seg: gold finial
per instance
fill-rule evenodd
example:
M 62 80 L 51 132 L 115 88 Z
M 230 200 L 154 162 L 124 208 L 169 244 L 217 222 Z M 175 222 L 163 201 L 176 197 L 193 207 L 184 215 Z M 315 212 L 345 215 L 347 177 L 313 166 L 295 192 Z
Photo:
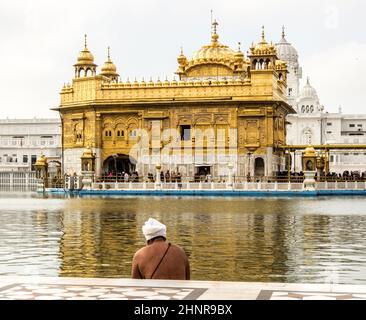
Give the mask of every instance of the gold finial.
M 87 34 L 85 34 L 84 37 L 84 47 L 86 51 L 87 49 Z
M 218 39 L 219 35 L 218 37 L 217 30 L 218 22 L 216 20 L 216 18 L 212 24 L 212 33 L 211 40 L 212 38 L 212 43 L 217 43 Z
M 212 24 L 213 30 L 213 34 L 217 34 L 217 30 L 218 22 L 217 23 L 216 18 Z
M 183 46 L 181 46 L 180 49 L 180 54 L 183 55 L 184 55 L 183 52 Z
M 108 46 L 108 60 L 110 60 L 110 46 Z
M 238 51 L 241 51 L 241 42 L 238 42 Z
M 282 38 L 285 38 L 285 27 L 283 24 L 282 29 Z
M 264 26 L 262 26 L 262 42 L 265 42 L 265 35 Z

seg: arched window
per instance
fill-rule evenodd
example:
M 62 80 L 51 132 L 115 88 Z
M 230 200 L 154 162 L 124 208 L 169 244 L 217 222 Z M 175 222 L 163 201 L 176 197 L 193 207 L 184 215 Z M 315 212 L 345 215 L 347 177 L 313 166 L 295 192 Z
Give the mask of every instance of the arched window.
M 257 68 L 257 61 L 255 58 L 253 61 L 253 69 L 256 70 Z
M 306 108 L 306 113 L 309 113 L 309 105 L 307 105 Z
M 82 141 L 82 133 L 80 132 L 79 131 L 76 135 L 76 143 L 81 143 Z
M 119 130 L 121 129 L 117 130 L 117 138 L 124 138 L 124 130 Z
M 110 129 L 106 129 L 104 133 L 104 136 L 106 140 L 110 140 L 112 136 L 112 131 Z
M 136 129 L 132 129 L 131 131 L 130 129 L 129 137 L 132 138 L 136 138 L 137 136 L 137 130 Z
M 89 67 L 85 72 L 85 77 L 89 77 L 92 76 L 92 71 Z
M 264 69 L 264 62 L 262 58 L 259 62 L 260 67 L 258 68 L 262 70 Z
M 270 64 L 270 60 L 268 58 L 265 63 L 265 69 L 269 69 Z
M 281 72 L 280 74 L 279 72 L 279 80 L 282 80 L 282 76 L 283 77 Z
M 78 78 L 79 78 L 83 75 L 84 71 L 83 67 L 82 69 L 81 67 L 78 71 L 78 75 L 77 73 Z
M 304 113 L 305 113 L 305 107 L 306 106 L 302 105 L 301 112 Z
M 312 113 L 314 110 L 314 106 L 312 104 L 310 107 L 310 112 Z

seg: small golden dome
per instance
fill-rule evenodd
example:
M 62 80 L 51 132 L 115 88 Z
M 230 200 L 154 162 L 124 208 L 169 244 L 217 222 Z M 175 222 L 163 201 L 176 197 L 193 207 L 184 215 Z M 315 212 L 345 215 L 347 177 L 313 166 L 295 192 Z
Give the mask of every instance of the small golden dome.
M 94 65 L 94 57 L 91 53 L 87 47 L 87 35 L 85 35 L 85 37 L 84 50 L 81 51 L 77 59 L 77 64 L 80 65 Z
M 104 64 L 101 70 L 101 73 L 99 74 L 109 77 L 116 77 L 120 76 L 117 74 L 117 69 L 115 65 L 112 61 L 110 57 L 110 47 L 108 47 L 108 56 L 107 60 Z
M 183 48 L 181 48 L 181 52 L 177 59 L 179 64 L 179 65 L 184 66 L 187 64 L 187 59 L 185 55 L 183 53 Z
M 309 145 L 304 151 L 304 156 L 310 157 L 314 157 L 316 156 L 316 152 L 313 146 Z
M 94 155 L 91 148 L 89 147 L 91 146 L 87 146 L 84 150 L 81 158 L 94 158 Z
M 238 51 L 234 54 L 236 62 L 237 61 L 244 61 L 244 54 L 241 50 L 241 44 L 242 43 L 238 42 Z
M 46 166 L 47 164 L 47 160 L 46 156 L 42 154 L 37 160 L 35 164 L 35 166 Z
M 269 45 L 265 39 L 264 26 L 262 26 L 262 37 L 261 42 L 260 42 L 254 46 L 254 44 L 253 43 L 250 49 L 252 54 L 259 55 L 266 55 L 270 54 L 271 55 L 276 54 L 276 50 L 275 46 L 272 43 L 270 44 Z

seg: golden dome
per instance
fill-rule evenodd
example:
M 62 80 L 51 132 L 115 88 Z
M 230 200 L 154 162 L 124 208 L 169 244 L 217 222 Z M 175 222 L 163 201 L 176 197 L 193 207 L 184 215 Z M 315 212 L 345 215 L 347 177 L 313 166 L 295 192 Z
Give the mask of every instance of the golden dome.
M 316 152 L 313 146 L 309 145 L 304 151 L 304 156 L 310 157 L 314 157 L 316 156 Z
M 202 46 L 198 51 L 196 51 L 186 65 L 185 71 L 187 72 L 189 69 L 201 65 L 220 64 L 227 68 L 231 69 L 231 73 L 234 69 L 234 64 L 237 57 L 237 53 L 233 50 L 227 46 L 222 44 L 218 42 L 219 36 L 217 33 L 217 27 L 218 23 L 215 21 L 212 25 L 213 28 L 211 36 L 211 44 Z M 205 73 L 201 75 L 206 75 Z M 202 72 L 206 72 L 206 70 Z
M 113 76 L 111 77 L 116 77 L 120 76 L 117 74 L 117 69 L 115 65 L 112 61 L 110 57 L 110 47 L 108 47 L 108 56 L 107 60 L 104 64 L 101 70 L 101 72 L 100 74 L 108 77 Z
M 177 60 L 178 60 L 179 65 L 183 65 L 182 66 L 186 65 L 187 61 L 187 59 L 185 55 L 183 53 L 183 48 L 181 48 L 181 52 L 180 55 L 179 55 Z
M 38 167 L 45 166 L 47 165 L 47 160 L 46 156 L 42 154 L 37 160 L 35 164 L 35 166 L 40 166 Z
M 89 147 L 91 146 L 87 146 L 84 150 L 81 158 L 94 158 L 94 155 L 91 148 Z
M 87 35 L 85 35 L 85 39 L 84 50 L 81 51 L 77 59 L 77 64 L 80 65 L 94 65 L 94 57 L 91 53 L 87 47 Z
M 269 45 L 265 39 L 264 26 L 262 26 L 262 37 L 261 42 L 260 42 L 254 46 L 253 44 L 250 49 L 252 55 L 271 55 L 276 54 L 276 50 L 275 45 L 271 44 L 270 43 Z

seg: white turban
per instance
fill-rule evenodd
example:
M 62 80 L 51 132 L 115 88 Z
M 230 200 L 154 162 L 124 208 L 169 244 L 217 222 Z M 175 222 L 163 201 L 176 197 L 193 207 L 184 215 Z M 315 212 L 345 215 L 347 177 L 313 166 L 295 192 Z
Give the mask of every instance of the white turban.
M 166 226 L 155 219 L 151 218 L 149 218 L 149 220 L 145 222 L 144 226 L 142 228 L 143 233 L 146 239 L 146 241 L 150 241 L 149 240 L 159 236 L 166 238 Z

